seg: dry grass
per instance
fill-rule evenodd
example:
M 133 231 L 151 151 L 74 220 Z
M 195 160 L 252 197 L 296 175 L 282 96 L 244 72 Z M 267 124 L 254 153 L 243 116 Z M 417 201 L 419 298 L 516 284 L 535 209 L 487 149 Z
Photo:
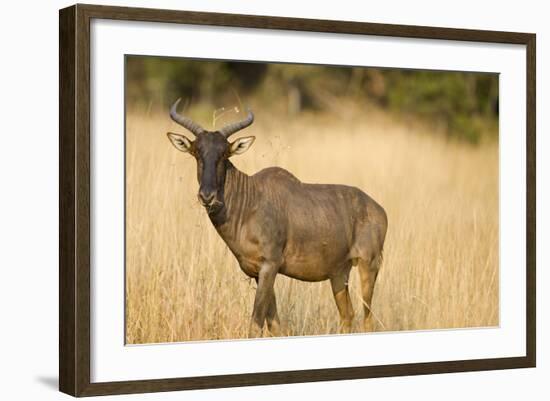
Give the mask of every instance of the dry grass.
M 386 208 L 389 220 L 384 263 L 376 286 L 372 309 L 377 319 L 377 330 L 409 330 L 498 325 L 499 318 L 498 235 L 498 147 L 496 142 L 473 147 L 444 140 L 441 136 L 423 135 L 423 128 L 405 127 L 376 112 L 348 116 L 344 119 L 308 116 L 284 123 L 259 111 L 256 122 L 246 133 L 258 136 L 254 145 L 246 154 L 233 158 L 237 167 L 250 174 L 272 165 L 283 166 L 304 182 L 342 183 L 360 187 Z M 246 336 L 254 295 L 254 283 L 248 280 L 212 226 L 197 199 L 196 165 L 193 158 L 175 150 L 164 135 L 167 130 L 182 132 L 165 114 L 145 114 L 130 111 L 127 117 L 127 253 L 126 268 L 127 296 L 127 343 L 143 343 L 242 338 Z M 329 283 L 307 283 L 278 276 L 276 286 L 280 316 L 290 335 L 313 335 L 337 332 L 338 318 Z M 356 313 L 355 329 L 360 330 L 361 306 L 357 273 L 354 269 L 351 279 L 351 291 Z

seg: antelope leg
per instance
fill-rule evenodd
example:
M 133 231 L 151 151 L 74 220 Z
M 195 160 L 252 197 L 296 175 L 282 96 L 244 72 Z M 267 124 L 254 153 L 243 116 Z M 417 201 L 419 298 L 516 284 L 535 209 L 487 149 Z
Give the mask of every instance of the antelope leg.
M 271 303 L 272 299 L 274 299 L 274 284 L 277 273 L 277 268 L 273 265 L 265 263 L 261 267 L 258 275 L 257 286 L 253 310 L 249 331 L 249 338 L 257 337 L 261 336 L 263 328 Z
M 331 284 L 333 293 L 340 317 L 340 324 L 339 331 L 342 333 L 350 333 L 352 328 L 352 324 L 354 316 L 353 305 L 352 307 L 351 299 L 349 294 L 347 280 L 348 282 L 348 274 L 343 274 L 338 276 L 331 278 Z

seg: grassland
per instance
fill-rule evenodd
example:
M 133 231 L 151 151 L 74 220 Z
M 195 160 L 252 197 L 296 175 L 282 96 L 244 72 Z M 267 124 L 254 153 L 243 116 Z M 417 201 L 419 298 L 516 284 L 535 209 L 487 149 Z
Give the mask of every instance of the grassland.
M 350 111 L 339 116 L 305 115 L 289 121 L 256 111 L 256 122 L 245 134 L 257 136 L 257 140 L 248 152 L 233 159 L 234 165 L 250 175 L 266 167 L 276 165 L 287 169 L 304 182 L 339 183 L 357 186 L 377 200 L 387 211 L 389 223 L 382 268 L 377 283 L 372 306 L 377 331 L 409 330 L 493 326 L 499 323 L 498 227 L 498 143 L 490 142 L 475 146 L 450 141 L 420 125 L 393 121 L 382 113 L 370 109 Z M 162 113 L 130 109 L 127 118 L 126 291 L 127 343 L 147 343 L 240 338 L 246 337 L 256 286 L 241 271 L 236 261 L 212 226 L 197 199 L 196 165 L 193 158 L 174 149 L 165 136 L 166 131 L 185 132 Z M 275 288 L 280 316 L 288 336 L 337 333 L 338 315 L 328 282 L 306 283 L 278 276 Z M 360 331 L 362 312 L 357 272 L 352 271 L 350 288 L 356 313 L 355 330 Z

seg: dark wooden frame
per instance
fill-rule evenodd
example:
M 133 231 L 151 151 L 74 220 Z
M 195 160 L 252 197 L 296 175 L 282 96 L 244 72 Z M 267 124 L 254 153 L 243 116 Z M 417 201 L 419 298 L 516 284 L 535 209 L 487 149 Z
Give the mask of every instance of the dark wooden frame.
M 59 18 L 60 95 L 59 112 L 60 125 L 59 216 L 60 231 L 59 342 L 59 390 L 74 396 L 85 396 L 257 385 L 443 373 L 533 367 L 536 363 L 536 272 L 535 259 L 536 179 L 535 150 L 536 92 L 536 34 L 335 21 L 258 16 L 86 5 L 76 5 L 60 10 Z M 90 103 L 90 22 L 92 18 L 236 27 L 385 36 L 519 44 L 526 46 L 527 86 L 527 170 L 526 285 L 526 356 L 517 357 L 358 367 L 338 368 L 213 376 L 94 383 L 90 383 Z

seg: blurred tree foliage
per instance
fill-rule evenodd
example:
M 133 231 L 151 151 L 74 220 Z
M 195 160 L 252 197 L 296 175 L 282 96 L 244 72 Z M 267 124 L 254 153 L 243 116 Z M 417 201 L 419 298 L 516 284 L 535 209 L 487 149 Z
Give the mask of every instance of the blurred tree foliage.
M 446 134 L 476 144 L 486 132 L 498 133 L 498 74 L 418 70 L 331 66 L 300 65 L 296 64 L 212 61 L 175 58 L 142 56 L 128 56 L 126 60 L 126 94 L 129 105 L 141 104 L 149 107 L 154 104 L 166 107 L 179 97 L 196 104 L 204 104 L 212 108 L 235 103 L 235 99 L 252 97 L 273 107 L 287 112 L 291 116 L 306 110 L 330 111 L 336 104 L 348 101 L 358 105 L 373 103 L 399 116 L 414 116 L 441 126 Z

